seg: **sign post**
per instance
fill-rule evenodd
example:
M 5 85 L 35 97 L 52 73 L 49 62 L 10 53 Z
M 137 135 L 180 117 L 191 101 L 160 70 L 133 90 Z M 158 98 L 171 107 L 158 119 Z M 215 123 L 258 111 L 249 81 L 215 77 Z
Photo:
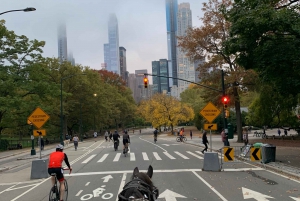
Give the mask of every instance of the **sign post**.
M 219 109 L 214 105 L 210 102 L 200 111 L 200 113 L 209 123 L 213 122 L 216 117 L 221 113 Z M 216 129 L 217 129 L 217 125 L 215 124 L 206 124 L 204 126 L 205 130 L 207 125 L 207 129 L 209 129 L 210 131 L 210 152 L 212 152 L 212 135 L 211 130 Z

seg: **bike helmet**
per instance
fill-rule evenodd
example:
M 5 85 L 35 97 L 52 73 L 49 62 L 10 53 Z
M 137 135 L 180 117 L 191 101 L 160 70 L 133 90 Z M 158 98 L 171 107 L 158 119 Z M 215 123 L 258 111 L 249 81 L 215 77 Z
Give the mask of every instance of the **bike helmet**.
M 63 150 L 64 148 L 64 146 L 60 144 L 59 143 L 56 147 L 56 150 Z

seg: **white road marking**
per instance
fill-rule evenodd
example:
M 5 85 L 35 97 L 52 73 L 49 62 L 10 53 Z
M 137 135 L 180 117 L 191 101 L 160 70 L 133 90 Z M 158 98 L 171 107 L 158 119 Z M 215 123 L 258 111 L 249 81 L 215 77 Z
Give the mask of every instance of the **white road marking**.
M 140 139 L 154 145 L 158 147 L 166 152 L 168 151 L 158 145 L 147 140 L 143 139 L 140 137 L 139 136 Z
M 94 172 L 76 173 L 72 173 L 71 175 L 67 174 L 63 176 L 67 177 L 80 176 L 97 175 L 101 175 L 116 174 L 131 173 L 134 171 L 130 170 L 123 170 L 119 171 L 112 171 Z M 168 173 L 185 172 L 200 172 L 203 170 L 201 169 L 171 169 L 167 170 L 154 170 L 154 173 Z M 225 169 L 224 171 L 236 172 L 253 171 L 260 171 L 265 170 L 262 168 L 245 168 L 241 169 Z M 146 172 L 149 170 L 138 170 L 141 172 Z
M 135 161 L 136 160 L 135 155 L 134 153 L 130 153 L 130 161 Z
M 275 199 L 273 197 L 263 194 L 253 190 L 251 190 L 247 188 L 242 187 L 242 192 L 244 200 L 245 199 L 250 199 L 252 198 L 258 201 L 263 200 L 268 201 L 266 200 L 270 200 L 266 198 L 271 198 Z
M 87 186 L 91 183 L 89 182 L 88 182 L 84 185 Z
M 153 154 L 157 161 L 158 160 L 162 160 L 158 154 L 157 152 L 153 152 Z
M 209 189 L 216 193 L 219 197 L 221 200 L 226 201 L 228 200 L 221 195 L 223 194 L 221 194 L 212 186 L 199 175 L 194 171 L 192 171 L 195 175 L 196 176 L 205 184 L 209 187 Z
M 87 147 L 82 151 L 85 151 L 91 147 L 95 144 L 96 144 L 96 142 L 94 143 L 88 147 Z M 100 146 L 102 143 L 99 145 Z
M 32 183 L 37 183 L 42 181 L 45 179 L 40 179 L 38 180 L 30 181 L 18 182 L 4 183 L 0 183 L 0 186 L 8 185 L 12 185 L 19 184 L 17 185 L 21 184 Z
M 196 154 L 189 151 L 186 152 L 200 159 L 202 159 L 204 158 Z
M 176 154 L 180 156 L 184 159 L 189 159 L 189 158 L 182 154 L 176 151 L 175 152 Z
M 145 160 L 149 160 L 149 159 L 146 152 L 142 152 L 143 158 Z
M 121 154 L 122 153 L 117 153 L 113 161 L 114 162 L 119 161 Z
M 96 162 L 102 162 L 106 159 L 109 154 L 104 154 L 100 160 Z
M 15 188 L 11 188 L 5 191 L 10 191 L 19 189 L 26 188 L 28 187 L 38 185 L 36 184 L 30 184 L 32 185 L 23 186 Z
M 121 192 L 125 184 L 126 180 L 127 173 L 123 173 L 123 175 L 120 185 L 118 192 L 118 194 Z M 116 201 L 120 200 L 119 199 L 117 195 Z
M 114 178 L 110 175 L 108 175 L 100 179 L 104 179 L 103 182 L 106 183 L 111 179 L 112 179 Z M 102 187 L 106 186 L 104 185 L 105 186 L 100 186 Z
M 95 154 L 92 155 L 88 158 L 81 163 L 84 163 L 86 164 L 87 163 L 97 155 Z
M 197 153 L 201 155 L 202 155 L 204 154 L 200 151 L 194 151 Z
M 80 194 L 81 194 L 83 190 L 81 190 L 74 196 L 80 196 Z
M 0 194 L 4 193 L 4 192 L 8 191 L 17 185 L 18 185 L 18 183 L 0 192 Z
M 171 155 L 167 152 L 163 152 L 165 155 L 171 159 L 177 159 Z

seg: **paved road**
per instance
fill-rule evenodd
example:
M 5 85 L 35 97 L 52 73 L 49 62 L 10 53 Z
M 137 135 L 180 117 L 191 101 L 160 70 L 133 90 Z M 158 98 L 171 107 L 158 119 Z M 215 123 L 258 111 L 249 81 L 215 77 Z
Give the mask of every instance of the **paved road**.
M 78 151 L 71 149 L 66 150 L 71 162 L 74 171 L 71 175 L 65 174 L 69 185 L 69 196 L 68 200 L 74 201 L 79 200 L 117 200 L 117 194 L 130 179 L 134 168 L 136 167 L 145 172 L 149 165 L 152 165 L 154 169 L 153 181 L 160 191 L 160 201 L 219 200 L 238 201 L 247 199 L 252 200 L 300 200 L 300 182 L 285 177 L 263 169 L 254 166 L 248 163 L 229 163 L 223 166 L 224 171 L 220 172 L 210 172 L 202 171 L 203 163 L 203 155 L 200 151 L 202 148 L 183 143 L 176 143 L 174 137 L 164 137 L 159 138 L 157 144 L 154 145 L 152 135 L 133 135 L 131 139 L 130 152 L 126 158 L 120 151 L 114 151 L 111 142 L 104 142 L 103 140 L 82 144 Z M 27 201 L 35 200 L 44 201 L 49 200 L 48 195 L 50 188 L 50 183 L 49 179 L 36 180 L 29 180 L 30 172 L 30 167 L 17 171 L 0 174 L 0 200 L 14 200 Z

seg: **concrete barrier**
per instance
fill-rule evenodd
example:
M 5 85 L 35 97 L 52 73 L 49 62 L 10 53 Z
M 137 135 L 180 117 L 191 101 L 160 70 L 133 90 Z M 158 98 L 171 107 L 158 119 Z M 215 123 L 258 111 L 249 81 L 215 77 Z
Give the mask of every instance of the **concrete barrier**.
M 47 178 L 49 177 L 48 170 L 48 165 L 49 159 L 47 158 L 43 159 L 39 159 L 35 160 L 32 161 L 31 172 L 31 179 L 36 179 Z
M 218 153 L 209 152 L 205 152 L 204 155 L 204 161 L 202 170 L 205 171 L 221 171 L 220 164 L 218 156 Z

